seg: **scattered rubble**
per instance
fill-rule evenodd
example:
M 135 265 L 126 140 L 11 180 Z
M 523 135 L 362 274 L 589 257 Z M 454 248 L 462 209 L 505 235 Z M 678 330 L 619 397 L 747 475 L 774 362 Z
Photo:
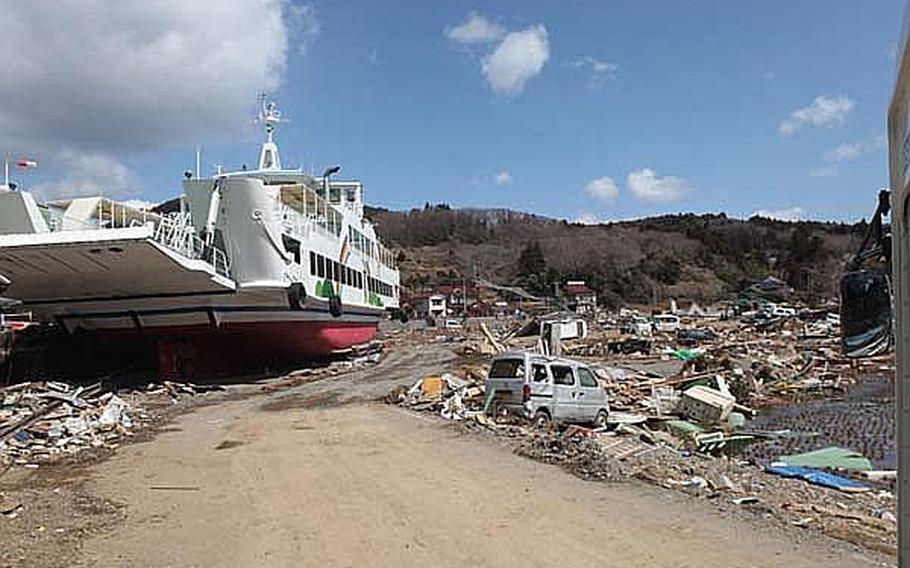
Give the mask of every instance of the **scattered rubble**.
M 165 381 L 159 384 L 150 384 L 147 388 L 114 392 L 103 390 L 100 382 L 87 387 L 52 381 L 23 383 L 0 388 L 0 465 L 17 465 L 31 467 L 91 448 L 115 448 L 120 441 L 152 419 L 143 403 L 157 397 L 175 402 L 184 397 L 224 388 L 216 385 L 198 385 Z
M 894 553 L 896 544 L 893 470 L 865 472 L 882 465 L 851 449 L 823 446 L 808 426 L 803 429 L 770 430 L 753 427 L 755 417 L 770 409 L 839 398 L 870 376 L 893 375 L 893 359 L 889 356 L 859 360 L 842 358 L 838 346 L 839 332 L 837 319 L 813 313 L 804 320 L 795 315 L 720 321 L 697 319 L 672 332 L 640 331 L 644 323 L 611 329 L 593 326 L 578 338 L 559 342 L 560 353 L 589 365 L 610 395 L 611 413 L 609 427 L 597 430 L 574 425 L 562 432 L 537 429 L 513 417 L 491 416 L 484 380 L 488 356 L 508 351 L 536 351 L 547 354 L 546 338 L 525 333 L 541 322 L 470 324 L 448 336 L 468 364 L 451 374 L 420 378 L 411 386 L 390 394 L 389 401 L 420 411 L 428 411 L 516 440 L 518 453 L 561 466 L 584 477 L 609 481 L 632 478 L 772 514 L 795 526 L 818 528 L 830 534 L 881 551 Z M 788 448 L 794 456 L 777 453 L 746 452 L 747 447 Z

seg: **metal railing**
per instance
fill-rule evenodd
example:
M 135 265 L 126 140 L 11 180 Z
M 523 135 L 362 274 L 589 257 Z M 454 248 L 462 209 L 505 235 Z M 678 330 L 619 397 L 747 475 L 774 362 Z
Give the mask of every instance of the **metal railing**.
M 221 249 L 214 245 L 207 245 L 195 232 L 189 212 L 182 212 L 160 217 L 155 226 L 152 238 L 160 244 L 182 255 L 195 260 L 204 260 L 213 266 L 218 274 L 229 277 L 230 267 L 227 256 Z

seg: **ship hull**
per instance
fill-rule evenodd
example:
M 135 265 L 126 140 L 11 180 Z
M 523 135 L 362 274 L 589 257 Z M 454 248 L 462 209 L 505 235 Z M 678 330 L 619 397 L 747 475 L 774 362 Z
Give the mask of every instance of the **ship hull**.
M 158 370 L 163 376 L 176 378 L 228 373 L 244 368 L 276 367 L 299 361 L 325 358 L 373 340 L 376 335 L 376 324 L 339 321 L 266 321 L 226 325 L 216 331 L 209 328 L 159 328 L 154 331 Z M 98 335 L 107 342 L 128 341 L 136 332 L 105 332 Z

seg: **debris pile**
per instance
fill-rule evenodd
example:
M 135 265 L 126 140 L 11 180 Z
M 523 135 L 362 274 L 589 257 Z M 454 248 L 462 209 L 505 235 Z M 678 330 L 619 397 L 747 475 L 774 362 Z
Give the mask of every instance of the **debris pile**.
M 471 419 L 484 421 L 485 374 L 469 368 L 465 374 L 465 379 L 450 373 L 420 378 L 410 387 L 399 387 L 391 391 L 387 398 L 388 402 L 400 404 L 416 410 L 435 411 L 447 419 L 458 420 Z
M 122 391 L 118 393 L 103 390 L 100 383 L 89 386 L 77 386 L 54 381 L 20 383 L 0 389 L 0 464 L 12 464 L 35 468 L 39 462 L 47 462 L 91 448 L 114 448 L 120 440 L 151 420 L 152 416 L 142 403 L 157 398 L 172 403 L 182 398 L 222 388 L 214 385 L 197 385 L 167 381 L 150 385 L 144 390 Z

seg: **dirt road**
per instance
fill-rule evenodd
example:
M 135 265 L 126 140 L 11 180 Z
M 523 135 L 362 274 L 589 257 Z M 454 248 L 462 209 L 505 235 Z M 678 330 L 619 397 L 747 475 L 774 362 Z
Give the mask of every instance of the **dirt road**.
M 866 566 L 881 563 L 845 544 L 743 515 L 721 517 L 711 504 L 659 489 L 629 483 L 615 484 L 585 482 L 555 468 L 517 457 L 501 444 L 463 434 L 448 424 L 359 399 L 404 377 L 394 371 L 445 356 L 437 351 L 400 356 L 357 386 L 344 379 L 303 387 L 291 392 L 210 406 L 184 416 L 152 442 L 132 445 L 92 469 L 87 489 L 97 496 L 125 504 L 125 519 L 111 530 L 85 541 L 76 566 L 216 567 L 347 566 L 518 566 L 755 567 Z

